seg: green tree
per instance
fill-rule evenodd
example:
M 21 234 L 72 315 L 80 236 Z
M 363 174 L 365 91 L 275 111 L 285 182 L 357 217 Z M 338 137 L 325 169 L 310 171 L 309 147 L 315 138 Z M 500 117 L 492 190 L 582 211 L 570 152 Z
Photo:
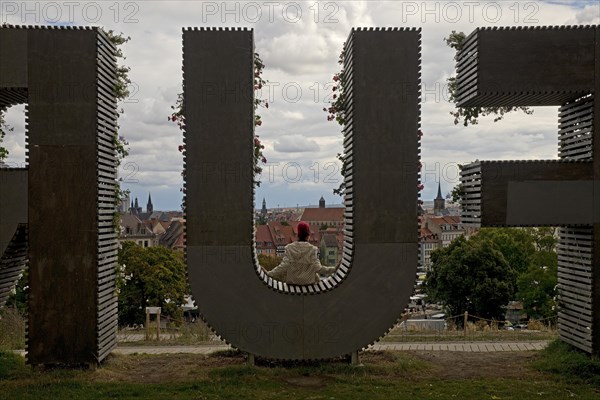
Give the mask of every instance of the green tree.
M 269 271 L 271 270 L 280 264 L 282 260 L 282 258 L 278 256 L 271 256 L 264 254 L 258 254 L 257 258 L 259 263 L 265 270 Z
M 132 242 L 125 241 L 118 253 L 118 261 L 120 272 L 117 286 L 119 303 L 119 325 L 143 324 L 145 320 L 145 307 L 150 306 L 161 307 L 161 314 L 181 321 L 182 313 L 181 308 L 185 303 L 185 296 L 190 293 L 187 281 L 187 273 L 182 254 L 166 247 L 154 247 L 144 248 Z
M 519 228 L 482 228 L 477 234 L 472 237 L 472 240 L 479 241 L 491 241 L 502 254 L 510 266 L 519 274 L 524 273 L 528 268 L 531 262 L 531 258 L 535 252 L 534 240 L 530 232 Z
M 527 107 L 456 107 L 455 111 L 450 113 L 454 118 L 455 125 L 461 122 L 465 126 L 478 124 L 478 118 L 490 115 L 494 115 L 494 122 L 501 120 L 506 113 L 519 110 L 529 115 L 534 112 Z M 456 50 L 456 54 L 453 60 L 457 61 L 458 54 L 462 49 L 467 35 L 462 32 L 452 31 L 450 35 L 444 40 L 448 46 Z M 452 103 L 456 103 L 457 99 L 457 76 L 450 76 L 447 80 L 449 99 Z
M 537 319 L 554 318 L 557 314 L 557 306 L 556 302 L 558 278 L 558 257 L 555 251 L 555 247 L 557 240 L 554 235 L 555 228 L 544 227 L 544 228 L 527 228 L 536 245 L 536 251 L 531 258 L 531 262 L 527 270 L 519 276 L 517 284 L 518 290 L 517 298 L 523 303 L 524 310 L 530 318 Z
M 516 282 L 516 273 L 506 260 L 499 249 L 489 240 L 470 240 L 460 237 L 452 242 L 448 247 L 436 250 L 431 254 L 432 268 L 427 275 L 425 283 L 425 289 L 430 300 L 442 302 L 451 315 L 457 315 L 467 311 L 471 314 L 486 318 L 499 320 L 504 318 L 504 306 L 511 300 Z
M 556 236 L 556 228 L 552 227 L 539 227 L 535 228 L 525 228 L 525 231 L 530 234 L 534 242 L 535 246 L 538 251 L 554 251 L 558 240 Z

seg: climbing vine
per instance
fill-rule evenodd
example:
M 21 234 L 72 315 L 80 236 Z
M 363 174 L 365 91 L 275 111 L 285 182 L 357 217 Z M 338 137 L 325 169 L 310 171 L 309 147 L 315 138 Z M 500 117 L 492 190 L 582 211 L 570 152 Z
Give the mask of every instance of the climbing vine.
M 130 95 L 129 86 L 131 82 L 129 75 L 131 68 L 123 64 L 122 61 L 126 60 L 122 48 L 123 45 L 131 40 L 131 38 L 123 36 L 123 33 L 117 34 L 111 29 L 106 34 L 110 42 L 115 46 L 116 50 L 115 54 L 117 59 L 117 79 L 113 91 L 117 101 L 118 113 L 123 115 L 124 111 L 120 104 Z M 129 152 L 128 143 L 123 135 L 119 135 L 120 127 L 117 122 L 115 131 L 113 135 L 113 141 L 117 155 L 117 168 L 120 166 L 124 158 L 128 156 Z M 128 190 L 123 190 L 120 185 L 122 178 L 119 178 L 115 185 L 115 209 L 126 198 L 129 192 Z M 118 233 L 120 233 L 120 214 L 116 209 L 113 215 L 113 226 Z
M 342 45 L 343 49 L 339 56 L 338 63 L 341 67 L 341 70 L 332 77 L 333 82 L 332 89 L 331 100 L 329 103 L 329 107 L 324 107 L 323 111 L 327 113 L 327 121 L 335 121 L 343 128 L 346 123 L 344 109 L 347 95 L 346 80 L 344 65 L 346 43 Z M 341 174 L 344 178 L 346 171 L 345 155 L 342 153 L 337 153 L 336 157 L 341 163 Z M 343 178 L 338 188 L 333 189 L 333 193 L 338 195 L 343 196 L 345 188 L 345 182 Z
M 519 110 L 530 116 L 534 112 L 528 107 L 456 107 L 455 111 L 449 113 L 454 117 L 454 125 L 461 123 L 465 126 L 478 124 L 480 117 L 485 117 L 489 115 L 494 115 L 494 123 L 502 120 L 507 113 Z M 456 50 L 454 60 L 457 61 L 458 53 L 462 50 L 466 36 L 463 32 L 452 31 L 450 35 L 444 40 L 448 46 Z M 452 76 L 447 79 L 447 85 L 449 97 L 449 101 L 456 104 L 457 98 L 457 76 Z
M 4 117 L 5 109 L 0 109 L 0 162 L 1 162 L 9 155 L 9 151 L 1 145 L 2 142 L 5 136 L 6 132 L 9 132 L 13 130 L 13 128 L 9 126 L 5 123 Z

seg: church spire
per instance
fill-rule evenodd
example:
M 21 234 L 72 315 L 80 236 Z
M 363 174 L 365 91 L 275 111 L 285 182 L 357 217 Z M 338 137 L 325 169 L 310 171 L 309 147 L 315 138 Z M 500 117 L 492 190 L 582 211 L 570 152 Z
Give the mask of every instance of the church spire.
M 441 193 L 441 183 L 438 183 L 438 192 L 437 196 L 434 200 L 434 214 L 439 216 L 444 214 L 445 206 L 445 200 Z
M 263 197 L 261 213 L 261 215 L 263 218 L 266 217 L 267 213 L 266 201 L 264 197 Z
M 149 192 L 149 195 L 147 205 L 147 213 L 150 213 L 150 215 L 153 211 L 153 206 L 151 198 L 151 194 Z

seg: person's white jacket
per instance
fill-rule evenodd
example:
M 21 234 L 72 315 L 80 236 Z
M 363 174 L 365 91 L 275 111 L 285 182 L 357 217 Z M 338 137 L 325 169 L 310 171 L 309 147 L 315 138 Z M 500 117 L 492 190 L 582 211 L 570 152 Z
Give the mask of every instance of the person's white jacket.
M 285 248 L 284 256 L 282 262 L 272 270 L 267 272 L 267 275 L 273 278 L 290 284 L 305 285 L 316 283 L 320 280 L 319 274 L 331 274 L 336 271 L 336 267 L 325 267 L 320 264 L 317 255 L 317 248 L 308 242 L 300 241 L 288 244 Z

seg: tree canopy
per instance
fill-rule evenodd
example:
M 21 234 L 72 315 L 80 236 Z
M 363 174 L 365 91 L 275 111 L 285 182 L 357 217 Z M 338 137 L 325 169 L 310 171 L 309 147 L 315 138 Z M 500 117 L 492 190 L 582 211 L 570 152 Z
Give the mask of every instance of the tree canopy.
M 531 258 L 531 262 L 526 271 L 519 276 L 517 284 L 518 288 L 518 298 L 522 303 L 525 311 L 530 318 L 538 319 L 551 318 L 557 316 L 557 306 L 556 297 L 558 293 L 557 287 L 558 281 L 558 257 L 554 249 L 557 241 L 554 235 L 554 228 L 540 228 L 536 229 L 530 229 L 532 237 L 536 245 L 536 250 Z
M 182 254 L 171 249 L 159 246 L 144 248 L 132 242 L 125 241 L 119 251 L 118 260 L 120 271 L 118 283 L 119 313 L 119 324 L 124 325 L 143 324 L 145 320 L 145 310 L 146 306 L 161 307 L 161 314 L 180 320 L 182 315 L 181 306 L 185 304 L 185 296 L 190 293 L 187 281 L 187 273 Z
M 269 271 L 273 269 L 281 263 L 282 259 L 282 257 L 276 256 L 270 256 L 266 254 L 258 254 L 257 258 L 259 263 L 265 270 Z
M 518 228 L 482 228 L 477 234 L 473 236 L 471 240 L 478 241 L 491 241 L 502 254 L 509 265 L 519 274 L 525 272 L 531 263 L 531 257 L 536 251 L 533 238 L 529 232 Z
M 483 228 L 469 239 L 460 238 L 452 242 L 449 247 L 436 250 L 431 255 L 432 269 L 427 276 L 425 287 L 430 299 L 443 303 L 452 315 L 460 314 L 465 311 L 486 318 L 502 319 L 504 312 L 503 308 L 512 300 L 520 300 L 528 317 L 536 319 L 551 318 L 556 316 L 557 272 L 557 255 L 555 251 L 556 238 L 554 228 Z
M 432 270 L 428 273 L 425 285 L 426 292 L 431 300 L 442 302 L 450 314 L 457 315 L 467 311 L 471 314 L 490 319 L 502 319 L 504 315 L 504 307 L 510 300 L 515 290 L 516 278 L 516 272 L 508 263 L 500 250 L 489 240 L 470 240 L 460 237 L 452 242 L 449 246 L 432 252 L 431 258 L 433 263 Z

